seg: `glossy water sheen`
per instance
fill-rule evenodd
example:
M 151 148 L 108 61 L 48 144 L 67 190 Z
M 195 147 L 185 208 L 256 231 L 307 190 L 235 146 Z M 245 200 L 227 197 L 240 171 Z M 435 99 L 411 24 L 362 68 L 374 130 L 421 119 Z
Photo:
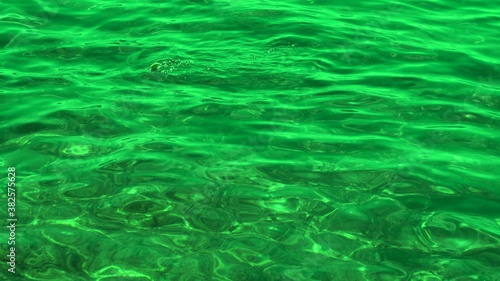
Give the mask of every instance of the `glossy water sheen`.
M 0 3 L 0 110 L 0 159 L 3 171 L 10 166 L 17 168 L 17 272 L 14 276 L 5 270 L 7 231 L 2 231 L 2 280 L 141 280 L 234 280 L 238 281 L 293 280 L 499 280 L 500 250 L 500 66 L 500 1 L 359 1 L 307 0 L 275 1 L 250 0 L 98 1 L 29 0 Z

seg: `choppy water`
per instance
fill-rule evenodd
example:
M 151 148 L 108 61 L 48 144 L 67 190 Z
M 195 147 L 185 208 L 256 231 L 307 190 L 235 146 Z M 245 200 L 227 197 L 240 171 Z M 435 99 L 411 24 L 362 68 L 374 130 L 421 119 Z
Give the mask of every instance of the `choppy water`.
M 233 1 L 223 0 L 133 1 L 48 1 L 5 2 L 0 3 L 0 116 L 0 161 L 7 178 L 7 167 L 16 167 L 17 197 L 16 274 L 7 273 L 7 231 L 2 231 L 2 280 L 257 280 L 500 280 L 500 70 L 499 1 L 314 1 Z M 5 219 L 7 206 L 0 208 Z

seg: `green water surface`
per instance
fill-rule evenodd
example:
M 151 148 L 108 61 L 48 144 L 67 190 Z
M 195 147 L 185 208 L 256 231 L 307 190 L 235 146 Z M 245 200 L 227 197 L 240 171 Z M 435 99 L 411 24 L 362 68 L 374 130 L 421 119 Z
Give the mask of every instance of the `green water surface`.
M 241 281 L 500 280 L 500 1 L 438 0 L 368 1 L 300 0 L 280 1 L 244 0 L 146 0 L 102 1 L 29 0 L 0 2 L 0 161 L 2 185 L 1 280 L 195 281 L 200 280 Z M 16 273 L 8 272 L 7 173 L 8 166 L 16 168 Z

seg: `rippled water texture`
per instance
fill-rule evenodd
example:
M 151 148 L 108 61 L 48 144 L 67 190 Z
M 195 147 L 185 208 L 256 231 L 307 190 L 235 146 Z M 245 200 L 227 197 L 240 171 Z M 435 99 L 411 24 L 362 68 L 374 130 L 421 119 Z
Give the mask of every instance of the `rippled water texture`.
M 7 231 L 1 231 L 2 262 L 1 280 L 118 280 L 325 281 L 390 280 L 500 280 L 500 66 L 500 1 L 348 1 L 316 0 L 266 1 L 254 0 L 94 1 L 32 0 L 0 3 L 0 159 L 3 183 L 7 183 L 7 167 L 16 167 L 17 192 L 16 274 L 7 273 Z M 6 203 L 0 208 L 5 219 Z

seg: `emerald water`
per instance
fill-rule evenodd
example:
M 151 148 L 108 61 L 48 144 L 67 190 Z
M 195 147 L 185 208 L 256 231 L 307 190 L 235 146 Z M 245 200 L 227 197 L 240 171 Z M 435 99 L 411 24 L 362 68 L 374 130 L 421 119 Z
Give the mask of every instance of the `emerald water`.
M 0 159 L 2 185 L 1 280 L 115 281 L 211 280 L 234 281 L 481 280 L 500 280 L 500 1 L 356 1 L 310 0 L 273 1 L 249 0 L 97 1 L 29 0 L 0 3 Z M 15 167 L 15 273 L 10 272 L 8 214 L 8 167 Z

